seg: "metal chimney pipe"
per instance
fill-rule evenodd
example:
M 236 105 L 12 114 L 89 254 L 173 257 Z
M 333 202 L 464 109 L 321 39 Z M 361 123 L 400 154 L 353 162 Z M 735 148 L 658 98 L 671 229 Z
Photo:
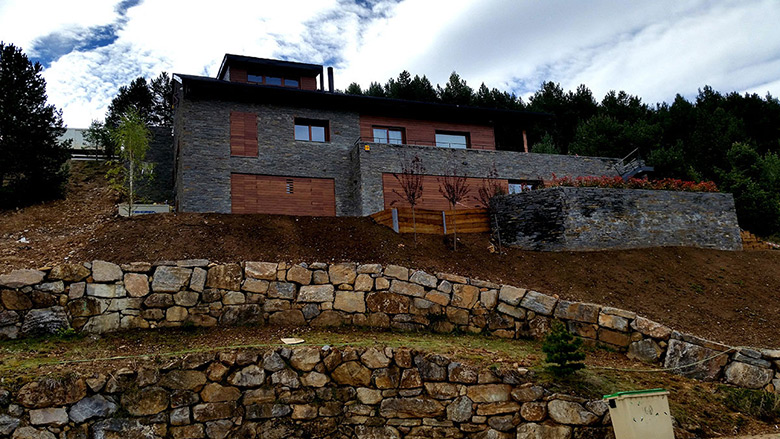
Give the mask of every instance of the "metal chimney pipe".
M 327 68 L 328 78 L 328 83 L 329 83 L 328 87 L 328 91 L 332 93 L 334 92 L 334 78 L 333 67 L 329 67 Z

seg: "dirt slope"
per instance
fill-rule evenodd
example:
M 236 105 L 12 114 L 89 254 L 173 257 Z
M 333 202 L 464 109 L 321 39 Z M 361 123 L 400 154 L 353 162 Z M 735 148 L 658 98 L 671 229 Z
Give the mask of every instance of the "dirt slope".
M 259 260 L 302 262 L 351 260 L 369 263 L 393 263 L 435 272 L 444 271 L 531 288 L 568 299 L 581 300 L 629 309 L 679 329 L 726 343 L 780 348 L 780 251 L 754 251 L 732 252 L 684 248 L 661 248 L 621 251 L 544 253 L 506 249 L 503 254 L 490 253 L 488 235 L 464 235 L 457 252 L 453 252 L 441 236 L 419 235 L 417 245 L 412 235 L 400 236 L 366 218 L 326 218 L 207 214 L 166 214 L 125 219 L 116 216 L 113 198 L 92 170 L 89 178 L 75 179 L 68 199 L 0 215 L 0 271 L 54 264 L 65 260 L 82 261 L 101 259 L 117 262 L 170 260 L 188 258 L 207 258 L 216 262 Z M 30 243 L 18 242 L 23 235 Z

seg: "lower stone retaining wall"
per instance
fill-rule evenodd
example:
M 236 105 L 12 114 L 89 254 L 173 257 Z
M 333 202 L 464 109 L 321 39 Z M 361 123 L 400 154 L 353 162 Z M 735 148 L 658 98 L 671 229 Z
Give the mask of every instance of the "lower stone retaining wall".
M 732 250 L 742 250 L 742 244 L 732 194 L 652 190 L 566 187 L 546 189 L 496 197 L 491 202 L 491 210 L 496 213 L 501 239 L 505 244 L 525 249 L 550 251 L 646 248 L 658 246 L 684 246 Z
M 297 347 L 193 354 L 160 367 L 142 363 L 136 370 L 120 369 L 110 373 L 33 381 L 13 393 L 0 389 L 0 437 L 49 439 L 124 438 L 162 438 L 191 439 L 321 437 L 346 438 L 397 438 L 470 437 L 500 439 L 533 438 L 567 439 L 573 437 L 612 438 L 607 403 L 552 393 L 528 381 L 525 371 L 482 369 L 454 361 L 440 355 L 426 354 L 403 348 L 360 348 Z
M 775 391 L 780 388 L 780 350 L 733 348 L 676 331 L 629 311 L 594 304 L 566 301 L 534 291 L 446 273 L 431 274 L 394 265 L 342 263 L 297 264 L 258 262 L 217 265 L 205 260 L 187 260 L 157 264 L 139 263 L 120 265 L 98 260 L 84 265 L 68 264 L 40 270 L 19 270 L 0 277 L 0 336 L 11 338 L 51 333 L 70 328 L 83 332 L 102 333 L 121 329 L 248 324 L 307 326 L 331 326 L 350 325 L 402 330 L 458 331 L 489 334 L 507 338 L 540 338 L 548 331 L 552 318 L 565 322 L 569 330 L 592 344 L 600 343 L 625 352 L 631 358 L 672 368 L 674 372 L 704 380 L 724 380 L 737 386 Z

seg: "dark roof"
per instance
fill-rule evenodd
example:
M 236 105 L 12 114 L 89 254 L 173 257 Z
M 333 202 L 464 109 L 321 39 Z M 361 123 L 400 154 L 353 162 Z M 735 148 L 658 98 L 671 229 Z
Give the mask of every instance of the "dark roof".
M 265 71 L 293 72 L 307 76 L 315 76 L 322 73 L 323 69 L 322 65 L 295 62 L 261 58 L 230 54 L 226 54 L 224 57 L 216 78 L 223 78 L 227 66 L 238 66 L 249 69 L 256 68 L 261 68 Z
M 521 111 L 404 100 L 337 93 L 296 89 L 245 83 L 230 82 L 213 78 L 181 74 L 174 74 L 181 79 L 184 90 L 184 98 L 188 100 L 224 100 L 251 103 L 261 103 L 349 111 L 368 115 L 419 118 L 430 120 L 453 121 L 464 123 L 486 123 L 530 121 L 550 117 L 550 114 Z

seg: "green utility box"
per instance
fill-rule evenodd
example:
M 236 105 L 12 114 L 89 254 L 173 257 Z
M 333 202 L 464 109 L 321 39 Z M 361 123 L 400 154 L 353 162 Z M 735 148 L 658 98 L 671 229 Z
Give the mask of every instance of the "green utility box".
M 610 415 L 616 439 L 674 439 L 671 417 L 667 397 L 669 392 L 663 389 L 620 392 L 602 397 L 608 402 Z

